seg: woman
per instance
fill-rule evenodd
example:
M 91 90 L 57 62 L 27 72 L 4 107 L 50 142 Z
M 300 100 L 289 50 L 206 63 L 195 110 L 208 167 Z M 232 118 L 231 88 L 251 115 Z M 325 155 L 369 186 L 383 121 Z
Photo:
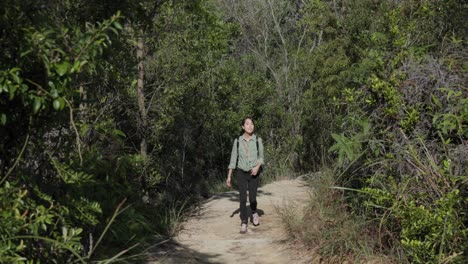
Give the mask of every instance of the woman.
M 239 188 L 240 202 L 240 206 L 241 228 L 240 233 L 245 234 L 247 231 L 248 219 L 246 201 L 247 203 L 247 189 L 249 192 L 249 200 L 254 226 L 260 225 L 259 216 L 257 212 L 257 204 L 256 197 L 260 172 L 262 164 L 264 164 L 264 156 L 262 140 L 254 134 L 254 123 L 252 117 L 245 117 L 242 122 L 242 127 L 243 133 L 239 138 L 235 139 L 232 149 L 230 163 L 228 167 L 228 174 L 226 182 L 227 186 L 231 187 L 231 178 L 233 170 L 236 169 L 236 175 Z

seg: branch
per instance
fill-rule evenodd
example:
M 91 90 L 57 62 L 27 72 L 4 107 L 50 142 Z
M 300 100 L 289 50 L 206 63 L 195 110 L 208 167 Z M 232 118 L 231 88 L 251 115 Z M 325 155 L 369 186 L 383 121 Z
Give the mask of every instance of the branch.
M 286 63 L 288 62 L 288 54 L 286 44 L 286 42 L 282 34 L 281 29 L 274 12 L 271 2 L 271 0 L 268 0 L 268 2 L 271 12 L 272 17 L 275 24 L 275 26 L 280 37 L 281 41 L 283 45 L 284 52 Z
M 4 177 L 0 180 L 0 185 L 2 185 L 6 180 L 18 164 L 23 155 L 24 152 L 29 141 L 30 134 L 29 133 L 29 129 L 31 125 L 32 117 L 31 115 L 30 118 L 28 128 L 28 133 L 27 133 L 25 141 L 22 148 L 13 165 L 8 171 Z
M 78 152 L 80 160 L 80 166 L 82 166 L 83 160 L 83 158 L 81 152 L 81 141 L 79 133 L 74 121 L 73 116 L 73 109 L 71 103 L 64 97 L 62 97 L 69 107 L 70 111 L 70 123 L 71 123 L 73 128 L 76 135 L 77 146 L 78 148 Z
M 121 210 L 121 208 L 125 202 L 126 202 L 127 198 L 124 198 L 120 204 L 118 205 L 113 214 L 111 218 L 107 224 L 104 230 L 101 234 L 98 240 L 94 246 L 89 252 L 87 257 L 90 258 L 91 256 L 98 246 L 111 225 L 114 221 L 117 216 L 129 207 L 129 206 L 126 207 Z
M 81 152 L 81 142 L 78 130 L 77 129 L 73 119 L 73 109 L 71 104 L 66 98 L 62 96 L 61 98 L 63 98 L 66 103 L 69 107 L 70 111 L 70 121 L 75 132 L 77 139 L 78 152 L 80 160 L 80 167 L 82 164 L 83 160 Z M 50 97 L 53 98 L 53 96 L 46 90 L 40 85 L 29 79 L 25 79 L 25 80 L 34 85 L 39 89 L 44 92 Z

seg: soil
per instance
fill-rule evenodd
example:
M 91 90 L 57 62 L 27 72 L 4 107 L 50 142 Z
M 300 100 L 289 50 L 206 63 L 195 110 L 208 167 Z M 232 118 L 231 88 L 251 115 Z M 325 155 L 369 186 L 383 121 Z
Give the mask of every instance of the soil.
M 282 180 L 265 185 L 259 188 L 257 197 L 258 209 L 261 223 L 258 227 L 249 222 L 247 234 L 240 234 L 239 196 L 237 191 L 226 192 L 216 195 L 203 204 L 195 214 L 182 223 L 182 229 L 174 239 L 153 255 L 152 259 L 148 263 L 178 264 L 183 263 L 294 263 L 302 262 L 300 257 L 289 243 L 281 223 L 281 219 L 278 213 L 278 208 L 304 206 L 309 198 L 309 189 L 302 180 Z

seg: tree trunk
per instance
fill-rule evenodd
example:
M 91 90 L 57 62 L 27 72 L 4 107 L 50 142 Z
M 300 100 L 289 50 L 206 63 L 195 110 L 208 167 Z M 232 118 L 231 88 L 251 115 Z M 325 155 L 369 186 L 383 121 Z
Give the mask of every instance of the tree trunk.
M 147 129 L 147 118 L 145 105 L 144 86 L 144 75 L 145 73 L 143 61 L 144 61 L 144 41 L 143 37 L 139 37 L 137 43 L 137 50 L 138 70 L 137 93 L 138 101 L 138 105 L 141 123 L 140 124 L 141 134 L 140 153 L 145 161 L 147 157 L 147 143 L 146 139 Z

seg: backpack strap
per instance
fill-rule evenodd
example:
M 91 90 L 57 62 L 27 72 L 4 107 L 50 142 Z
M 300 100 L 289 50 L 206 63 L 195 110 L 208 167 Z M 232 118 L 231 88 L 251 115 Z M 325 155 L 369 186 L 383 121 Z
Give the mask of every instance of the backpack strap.
M 237 155 L 236 166 L 235 166 L 237 170 L 237 168 L 239 157 L 239 146 L 240 136 L 237 140 Z
M 256 141 L 257 153 L 257 161 L 259 158 L 259 143 L 258 142 L 260 139 L 258 136 Z

